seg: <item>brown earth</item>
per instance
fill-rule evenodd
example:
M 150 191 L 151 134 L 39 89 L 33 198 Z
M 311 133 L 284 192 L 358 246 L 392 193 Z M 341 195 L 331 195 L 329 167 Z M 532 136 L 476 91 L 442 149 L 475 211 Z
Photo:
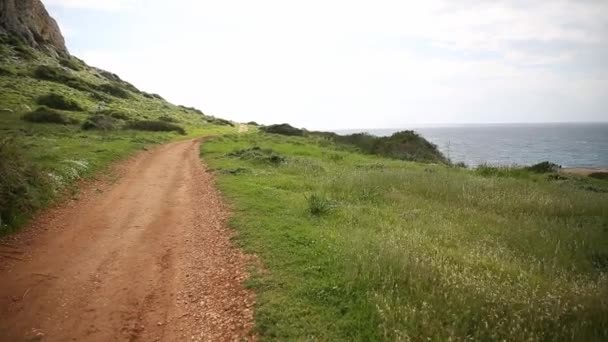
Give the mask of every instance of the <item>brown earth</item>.
M 117 167 L 119 178 L 112 184 L 101 181 L 88 183 L 75 199 L 39 215 L 22 233 L 0 242 L 0 341 L 40 340 L 49 341 L 205 341 L 251 340 L 253 295 L 244 288 L 246 256 L 232 245 L 230 230 L 225 226 L 226 210 L 213 184 L 213 176 L 206 172 L 198 157 L 199 144 L 196 140 L 169 144 L 138 155 Z

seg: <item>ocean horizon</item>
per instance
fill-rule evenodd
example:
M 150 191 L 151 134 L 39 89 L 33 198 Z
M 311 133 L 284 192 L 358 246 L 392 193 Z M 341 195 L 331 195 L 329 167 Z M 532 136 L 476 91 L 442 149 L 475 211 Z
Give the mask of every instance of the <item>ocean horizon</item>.
M 404 130 L 413 130 L 434 144 L 449 158 L 454 162 L 462 162 L 473 167 L 483 164 L 509 166 L 514 165 L 530 165 L 544 161 L 550 161 L 565 167 L 584 167 L 597 168 L 608 167 L 608 122 L 589 122 L 587 123 L 520 123 L 486 124 L 418 124 L 403 128 L 367 129 L 355 129 L 335 130 L 337 134 L 367 133 L 378 136 L 388 136 L 396 132 Z

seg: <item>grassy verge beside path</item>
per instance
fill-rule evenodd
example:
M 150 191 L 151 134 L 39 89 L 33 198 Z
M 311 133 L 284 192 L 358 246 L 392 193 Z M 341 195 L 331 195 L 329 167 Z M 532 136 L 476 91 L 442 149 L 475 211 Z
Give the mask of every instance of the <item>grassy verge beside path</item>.
M 269 340 L 488 340 L 572 340 L 599 341 L 608 339 L 608 182 L 577 177 L 557 177 L 545 174 L 502 174 L 390 160 L 343 150 L 323 140 L 249 133 L 214 138 L 202 145 L 202 156 L 217 174 L 218 186 L 233 208 L 232 226 L 237 230 L 237 242 L 260 258 L 261 264 L 254 269 L 249 285 L 257 292 L 256 323 L 261 338 Z

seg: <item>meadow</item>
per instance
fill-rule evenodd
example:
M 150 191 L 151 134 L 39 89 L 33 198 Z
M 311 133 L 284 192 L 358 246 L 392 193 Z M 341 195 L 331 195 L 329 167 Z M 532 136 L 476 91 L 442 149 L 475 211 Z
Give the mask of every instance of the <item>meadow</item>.
M 257 294 L 256 319 L 257 332 L 263 340 L 423 340 L 600 341 L 608 339 L 608 182 L 589 178 L 519 170 L 480 168 L 476 170 L 395 160 L 364 154 L 318 137 L 290 137 L 254 132 L 247 134 L 215 137 L 202 145 L 201 156 L 217 175 L 217 184 L 233 210 L 231 224 L 236 231 L 235 241 L 259 260 L 251 265 L 249 285 Z

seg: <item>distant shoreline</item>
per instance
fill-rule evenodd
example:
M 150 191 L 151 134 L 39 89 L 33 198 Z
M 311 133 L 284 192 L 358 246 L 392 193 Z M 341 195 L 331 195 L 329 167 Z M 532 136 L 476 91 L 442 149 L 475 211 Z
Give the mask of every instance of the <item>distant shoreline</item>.
M 548 124 L 457 125 L 438 127 L 410 127 L 416 132 L 439 148 L 441 152 L 455 162 L 463 162 L 467 165 L 474 167 L 479 165 L 508 166 L 528 166 L 544 161 L 548 161 L 560 165 L 564 168 L 585 169 L 591 169 L 586 171 L 572 171 L 577 172 L 589 173 L 593 169 L 608 169 L 608 156 L 605 152 L 608 148 L 608 123 L 546 123 Z M 386 129 L 382 130 L 367 129 L 359 131 L 365 131 L 377 136 L 388 136 L 399 129 Z M 356 133 L 352 131 L 338 131 L 339 134 Z
M 578 175 L 587 176 L 593 173 L 600 172 L 604 173 L 608 173 L 608 167 L 565 167 L 567 168 L 563 168 L 559 171 L 562 173 L 574 174 Z
M 370 133 L 374 131 L 390 131 L 413 130 L 417 128 L 456 128 L 463 127 L 472 128 L 477 127 L 481 128 L 502 126 L 507 127 L 541 126 L 545 125 L 608 125 L 608 121 L 590 121 L 586 122 L 542 122 L 524 123 L 520 122 L 506 123 L 426 123 L 402 125 L 398 125 L 400 128 L 351 128 L 329 129 L 319 129 L 337 133 L 338 134 L 347 134 L 368 132 Z

